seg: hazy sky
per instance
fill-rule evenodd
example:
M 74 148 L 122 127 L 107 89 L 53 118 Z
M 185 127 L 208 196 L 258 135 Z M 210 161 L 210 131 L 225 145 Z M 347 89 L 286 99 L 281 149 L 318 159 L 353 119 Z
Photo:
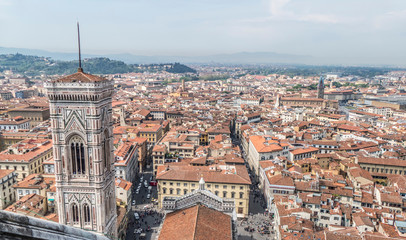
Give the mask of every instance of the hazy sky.
M 80 21 L 83 52 L 90 54 L 127 53 L 146 55 L 205 55 L 223 53 L 264 51 L 315 56 L 327 59 L 341 59 L 345 61 L 361 62 L 373 59 L 381 63 L 395 63 L 406 65 L 406 0 L 113 0 L 0 0 L 0 46 L 6 47 L 29 48 L 62 52 L 76 52 L 76 19 Z

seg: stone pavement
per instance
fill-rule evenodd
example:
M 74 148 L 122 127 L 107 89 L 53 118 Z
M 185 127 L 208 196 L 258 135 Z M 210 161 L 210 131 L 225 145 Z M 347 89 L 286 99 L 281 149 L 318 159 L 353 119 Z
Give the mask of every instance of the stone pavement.
M 254 239 L 258 240 L 275 239 L 275 237 L 273 233 L 272 235 L 273 230 L 271 222 L 273 221 L 267 216 L 266 215 L 257 213 L 259 214 L 254 214 L 249 216 L 247 220 L 239 220 L 237 224 L 237 226 L 238 240 L 243 240 Z M 260 230 L 268 230 L 269 232 L 270 233 L 263 232 Z

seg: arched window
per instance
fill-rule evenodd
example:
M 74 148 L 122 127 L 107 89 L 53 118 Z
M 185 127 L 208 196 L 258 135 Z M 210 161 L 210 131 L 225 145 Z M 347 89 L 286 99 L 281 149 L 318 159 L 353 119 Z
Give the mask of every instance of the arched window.
M 86 224 L 90 224 L 90 208 L 88 204 L 84 204 L 83 206 L 84 222 Z
M 175 194 L 180 195 L 181 191 L 181 189 L 177 188 L 179 189 L 176 189 L 176 190 L 177 193 Z
M 72 204 L 72 219 L 74 224 L 78 224 L 79 222 L 79 210 L 77 204 L 73 203 L 75 204 Z
M 110 151 L 109 136 L 107 128 L 104 132 L 103 151 L 104 149 L 103 159 L 104 165 L 108 172 L 110 169 L 110 163 L 109 159 L 111 154 L 110 155 Z
M 75 136 L 71 138 L 70 143 L 70 153 L 71 169 L 71 173 L 74 174 L 85 174 L 86 169 L 85 156 L 84 142 L 82 138 L 78 136 Z
M 187 190 L 185 188 L 184 190 L 184 195 L 188 194 L 187 193 Z
M 168 189 L 164 188 L 163 189 L 163 194 L 166 194 L 166 190 Z

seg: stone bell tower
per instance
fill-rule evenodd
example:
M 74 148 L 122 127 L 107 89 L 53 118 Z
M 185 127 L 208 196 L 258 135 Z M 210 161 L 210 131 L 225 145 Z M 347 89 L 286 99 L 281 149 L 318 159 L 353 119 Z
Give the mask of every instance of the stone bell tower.
M 59 223 L 94 231 L 114 237 L 117 235 L 116 224 L 117 219 L 113 161 L 112 114 L 112 95 L 114 91 L 112 82 L 101 77 L 84 73 L 80 63 L 78 72 L 56 80 L 45 82 L 45 86 L 50 103 L 50 115 L 52 129 L 53 147 L 53 153 L 55 164 L 56 186 L 56 196 L 55 200 L 58 208 Z

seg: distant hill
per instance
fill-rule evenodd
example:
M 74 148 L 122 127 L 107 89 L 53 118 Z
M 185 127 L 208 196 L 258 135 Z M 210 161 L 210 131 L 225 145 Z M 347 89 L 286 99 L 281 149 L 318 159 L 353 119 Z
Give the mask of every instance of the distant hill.
M 223 54 L 200 56 L 151 56 L 135 55 L 126 53 L 120 54 L 95 55 L 87 54 L 82 54 L 82 56 L 86 58 L 107 57 L 107 58 L 122 61 L 128 64 L 140 64 L 163 63 L 171 62 L 194 63 L 213 63 L 236 64 L 258 64 L 281 63 L 291 63 L 295 64 L 302 63 L 308 63 L 316 59 L 311 56 L 285 54 L 270 52 L 239 52 L 241 53 Z M 0 54 L 14 54 L 18 53 L 27 55 L 31 55 L 49 57 L 56 60 L 71 61 L 77 59 L 77 53 L 68 53 L 52 52 L 40 50 L 20 48 L 10 48 L 0 47 Z
M 74 73 L 77 69 L 78 65 L 78 61 L 56 61 L 49 57 L 42 57 L 18 54 L 2 54 L 0 57 L 0 71 L 9 70 L 10 68 L 13 72 L 23 74 L 30 76 L 42 74 L 54 75 L 55 74 L 69 74 Z M 127 64 L 122 61 L 112 60 L 105 57 L 100 57 L 96 58 L 88 58 L 84 59 L 82 64 L 85 71 L 94 74 L 113 74 L 117 73 L 140 72 L 148 71 L 151 72 L 165 70 L 172 73 L 195 73 L 195 70 L 185 65 L 179 63 L 151 64 L 146 65 L 132 64 Z

